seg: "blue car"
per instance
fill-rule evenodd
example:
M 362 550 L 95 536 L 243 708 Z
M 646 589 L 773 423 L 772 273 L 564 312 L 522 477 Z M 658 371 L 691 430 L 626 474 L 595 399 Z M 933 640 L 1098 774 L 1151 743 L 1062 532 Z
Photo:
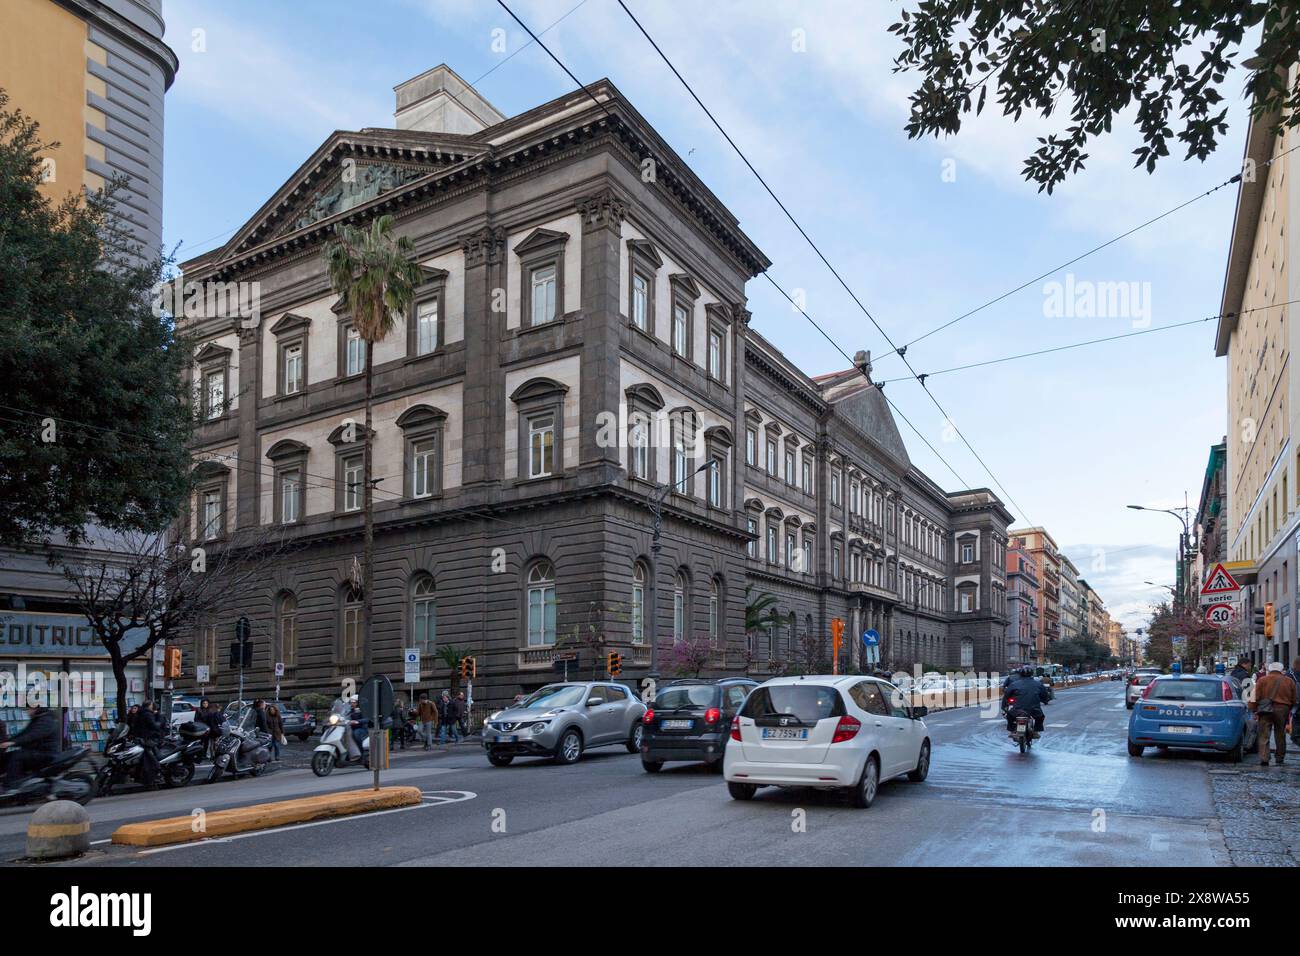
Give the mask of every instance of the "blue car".
M 1241 762 L 1243 751 L 1252 746 L 1257 731 L 1254 719 L 1240 695 L 1240 688 L 1232 679 L 1219 675 L 1180 674 L 1159 676 L 1148 685 L 1131 712 L 1128 733 L 1128 753 L 1140 758 L 1147 747 L 1221 751 L 1233 762 Z

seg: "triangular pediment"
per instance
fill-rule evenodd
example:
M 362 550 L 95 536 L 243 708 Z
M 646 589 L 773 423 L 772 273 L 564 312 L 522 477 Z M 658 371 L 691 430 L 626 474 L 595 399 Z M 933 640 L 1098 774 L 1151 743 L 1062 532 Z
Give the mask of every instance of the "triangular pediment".
M 334 132 L 222 249 L 221 259 L 242 252 L 264 242 L 304 230 L 388 194 L 399 192 L 433 175 L 465 163 L 480 155 L 486 147 L 464 136 L 391 129 L 368 129 L 354 132 L 342 131 Z

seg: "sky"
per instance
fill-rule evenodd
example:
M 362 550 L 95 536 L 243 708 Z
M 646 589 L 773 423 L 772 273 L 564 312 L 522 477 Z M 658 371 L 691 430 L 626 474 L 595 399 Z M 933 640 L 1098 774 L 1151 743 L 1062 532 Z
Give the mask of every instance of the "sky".
M 909 140 L 904 130 L 913 75 L 892 72 L 901 43 L 887 30 L 901 6 L 888 0 L 814 2 L 626 0 L 634 13 L 897 346 L 1042 275 L 1052 275 L 911 346 L 906 354 L 917 372 L 930 373 L 1016 354 L 1214 316 L 1219 310 L 1236 187 L 1223 188 L 1063 270 L 1056 267 L 1227 180 L 1241 167 L 1246 120 L 1239 73 L 1227 78 L 1230 131 L 1208 161 L 1183 160 L 1177 149 L 1151 174 L 1131 166 L 1138 137 L 1126 123 L 1090 146 L 1085 170 L 1047 196 L 1019 174 L 1038 137 L 1065 127 L 1068 117 L 1008 119 L 991 107 L 952 138 Z M 607 76 L 739 219 L 742 227 L 773 262 L 770 273 L 848 355 L 866 348 L 875 356 L 874 377 L 916 430 L 897 422 L 914 463 L 946 488 L 990 487 L 1023 524 L 1043 525 L 1123 624 L 1141 628 L 1164 591 L 1142 583 L 1172 584 L 1179 523 L 1172 515 L 1126 510 L 1127 504 L 1196 508 L 1210 448 L 1225 435 L 1226 365 L 1213 354 L 1214 321 L 929 378 L 925 386 L 950 416 L 947 421 L 872 324 L 775 204 L 614 0 L 506 0 L 564 63 L 584 84 Z M 314 0 L 163 0 L 168 40 L 182 64 L 166 100 L 164 236 L 180 261 L 226 241 L 334 130 L 392 126 L 393 86 L 444 61 L 508 116 L 572 91 L 574 83 L 494 0 Z M 747 286 L 754 327 L 811 376 L 847 366 L 841 355 L 760 276 Z M 1129 293 L 1127 308 L 1090 310 L 1076 296 L 1118 282 Z

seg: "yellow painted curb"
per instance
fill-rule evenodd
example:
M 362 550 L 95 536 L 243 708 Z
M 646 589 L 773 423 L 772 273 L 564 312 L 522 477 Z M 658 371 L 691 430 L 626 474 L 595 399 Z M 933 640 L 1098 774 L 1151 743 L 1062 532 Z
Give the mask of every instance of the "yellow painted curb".
M 421 791 L 414 787 L 386 787 L 378 790 L 368 789 L 306 797 L 297 799 L 123 825 L 112 834 L 112 843 L 120 845 L 150 847 L 202 840 L 299 823 L 414 805 L 421 803 Z
M 29 824 L 27 831 L 28 837 L 39 837 L 44 838 L 76 835 L 90 832 L 90 823 L 88 819 L 80 823 L 62 824 Z

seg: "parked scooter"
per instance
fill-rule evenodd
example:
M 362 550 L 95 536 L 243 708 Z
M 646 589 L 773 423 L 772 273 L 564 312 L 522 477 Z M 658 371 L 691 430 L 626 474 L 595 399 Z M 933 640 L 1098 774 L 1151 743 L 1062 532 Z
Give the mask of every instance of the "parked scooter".
M 71 800 L 83 805 L 89 803 L 95 795 L 95 772 L 86 762 L 91 748 L 80 747 L 66 750 L 57 756 L 50 764 L 37 770 L 19 782 L 15 792 L 0 798 L 0 806 L 17 806 L 29 803 L 56 800 Z
M 329 775 L 336 766 L 363 764 L 369 768 L 369 736 L 365 738 L 363 745 L 359 748 L 353 736 L 351 723 L 348 719 L 346 705 L 340 706 L 336 704 L 329 716 L 319 744 L 314 751 L 311 766 L 314 774 L 321 778 Z
M 129 727 L 124 723 L 120 723 L 111 733 L 104 746 L 104 763 L 99 767 L 95 779 L 95 791 L 98 796 L 109 796 L 115 787 L 132 780 L 141 782 L 140 770 L 144 749 L 139 741 L 129 736 Z
M 271 739 L 269 734 L 250 729 L 252 707 L 245 707 L 236 719 L 227 721 L 223 726 L 223 732 L 216 744 L 212 768 L 208 778 L 208 783 L 217 782 L 226 772 L 236 777 L 258 776 L 269 767 L 271 758 L 269 746 Z

